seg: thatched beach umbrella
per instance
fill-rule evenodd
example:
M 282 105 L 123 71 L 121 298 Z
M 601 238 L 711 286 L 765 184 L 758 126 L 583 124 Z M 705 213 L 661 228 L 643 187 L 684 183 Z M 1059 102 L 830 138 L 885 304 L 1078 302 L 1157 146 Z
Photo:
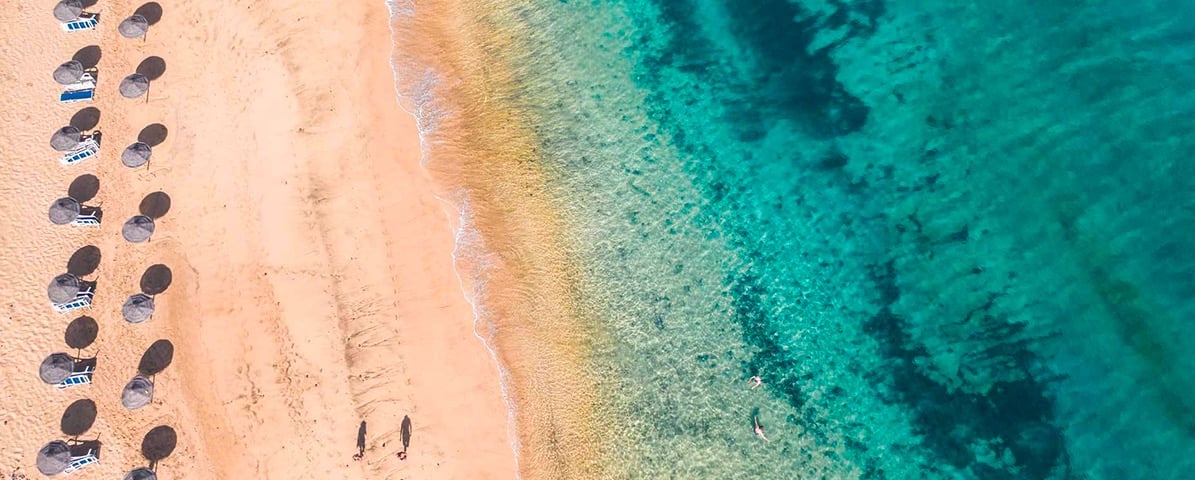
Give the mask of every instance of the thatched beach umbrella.
M 129 219 L 122 227 L 122 234 L 123 238 L 132 243 L 140 243 L 149 240 L 153 233 L 155 228 L 153 219 L 144 215 L 136 215 Z
M 81 15 L 83 11 L 83 8 L 81 0 L 62 0 L 54 7 L 53 12 L 56 19 L 62 22 L 69 22 L 78 19 Z
M 124 387 L 121 398 L 121 402 L 124 407 L 131 410 L 141 408 L 149 404 L 152 399 L 153 393 L 153 385 L 145 376 L 137 375 Z
M 39 368 L 39 377 L 47 384 L 57 384 L 65 380 L 73 373 L 75 362 L 73 358 L 65 353 L 53 353 L 44 359 Z
M 62 64 L 55 69 L 53 73 L 53 79 L 58 83 L 62 85 L 71 85 L 79 82 L 84 74 L 84 65 L 80 62 L 73 59 Z
M 139 467 L 129 472 L 124 478 L 124 480 L 157 480 L 156 474 L 148 468 L 144 467 Z
M 136 324 L 144 322 L 150 319 L 155 309 L 153 298 L 142 293 L 138 293 L 130 296 L 122 306 L 122 313 L 123 317 L 127 322 Z
M 64 197 L 56 200 L 49 208 L 49 218 L 52 223 L 58 225 L 64 225 L 69 224 L 77 218 L 81 210 L 81 205 L 75 199 L 68 197 Z
M 132 168 L 136 168 L 145 165 L 149 160 L 151 156 L 151 148 L 148 144 L 141 142 L 135 142 L 127 147 L 122 153 L 121 158 L 122 163 L 127 167 Z
M 146 35 L 149 27 L 149 22 L 145 17 L 139 14 L 135 14 L 119 22 L 118 31 L 120 35 L 126 38 L 133 39 Z
M 56 304 L 61 304 L 69 302 L 75 299 L 80 290 L 82 282 L 77 276 L 69 273 L 66 273 L 55 276 L 48 286 L 48 294 L 50 301 Z
M 138 73 L 134 73 L 124 78 L 120 83 L 118 88 L 122 96 L 126 98 L 136 98 L 144 94 L 148 91 L 150 83 L 148 77 Z
M 81 132 L 78 128 L 68 125 L 57 130 L 51 137 L 50 144 L 53 149 L 63 152 L 69 151 L 78 145 L 81 140 Z
M 56 440 L 50 442 L 40 449 L 37 455 L 36 462 L 37 468 L 42 475 L 50 476 L 62 473 L 69 465 L 71 459 L 70 448 L 68 444 L 60 440 Z

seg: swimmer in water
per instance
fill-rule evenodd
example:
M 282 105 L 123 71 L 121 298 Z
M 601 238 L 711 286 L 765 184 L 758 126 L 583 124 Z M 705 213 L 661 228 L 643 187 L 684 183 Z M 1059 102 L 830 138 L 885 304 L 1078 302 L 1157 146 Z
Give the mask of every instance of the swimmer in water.
M 753 417 L 754 421 L 754 431 L 755 435 L 764 440 L 765 442 L 770 443 L 770 440 L 765 436 L 763 428 L 759 423 L 757 417 Z
M 751 389 L 753 390 L 762 385 L 762 381 L 761 377 L 757 376 L 752 376 L 748 381 L 751 385 Z

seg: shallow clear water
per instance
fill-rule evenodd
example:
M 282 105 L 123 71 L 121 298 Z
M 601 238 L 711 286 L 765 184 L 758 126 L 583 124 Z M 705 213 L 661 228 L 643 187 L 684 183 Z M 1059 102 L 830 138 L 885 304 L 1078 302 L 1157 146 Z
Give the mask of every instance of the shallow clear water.
M 507 5 L 527 27 L 531 62 L 514 65 L 552 183 L 573 235 L 575 261 L 585 280 L 578 297 L 587 318 L 613 334 L 596 359 L 615 437 L 607 439 L 608 478 L 969 478 L 1181 479 L 1195 476 L 1195 342 L 1190 321 L 1195 312 L 1195 137 L 1189 133 L 1195 87 L 1195 11 L 1188 2 L 933 1 L 639 0 L 578 2 L 541 0 Z M 753 417 L 765 425 L 770 444 L 753 437 Z M 766 386 L 751 392 L 745 381 L 762 375 Z

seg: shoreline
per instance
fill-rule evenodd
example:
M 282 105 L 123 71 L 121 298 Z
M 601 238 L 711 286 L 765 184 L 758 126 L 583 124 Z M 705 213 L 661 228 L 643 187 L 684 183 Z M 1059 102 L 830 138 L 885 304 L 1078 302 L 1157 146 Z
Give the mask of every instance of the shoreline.
M 532 160 L 538 151 L 537 136 L 523 116 L 531 114 L 516 97 L 514 72 L 504 66 L 518 58 L 498 58 L 494 55 L 521 55 L 519 24 L 501 4 L 476 5 L 448 0 L 421 4 L 417 15 L 394 25 L 406 42 L 395 47 L 396 84 L 407 89 L 403 98 L 414 103 L 408 110 L 419 110 L 429 127 L 426 167 L 445 202 L 463 212 L 476 244 L 461 244 L 473 250 L 457 256 L 456 269 L 474 289 L 482 285 L 479 324 L 492 332 L 488 343 L 496 352 L 516 424 L 520 471 L 525 478 L 601 478 L 611 465 L 602 461 L 609 423 L 599 422 L 598 380 L 590 358 L 604 334 L 597 326 L 584 322 L 584 315 L 573 301 L 579 275 L 569 257 L 564 224 L 545 184 L 548 176 Z

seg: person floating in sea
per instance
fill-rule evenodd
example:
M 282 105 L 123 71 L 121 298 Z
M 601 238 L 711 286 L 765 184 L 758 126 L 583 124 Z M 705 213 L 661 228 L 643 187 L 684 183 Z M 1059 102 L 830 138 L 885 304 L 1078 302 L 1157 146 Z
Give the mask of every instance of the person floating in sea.
M 752 376 L 748 381 L 751 385 L 751 389 L 753 390 L 762 385 L 762 380 L 760 376 Z
M 759 423 L 757 417 L 753 417 L 754 421 L 754 431 L 755 435 L 763 440 L 768 443 L 771 441 L 765 436 L 763 427 Z

